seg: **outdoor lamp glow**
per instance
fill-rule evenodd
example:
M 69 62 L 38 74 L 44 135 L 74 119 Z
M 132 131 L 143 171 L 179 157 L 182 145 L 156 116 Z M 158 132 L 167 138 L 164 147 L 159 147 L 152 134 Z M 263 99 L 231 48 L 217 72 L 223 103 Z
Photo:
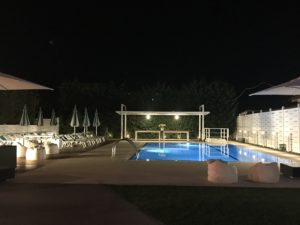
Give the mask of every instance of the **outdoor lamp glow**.
M 177 120 L 179 119 L 179 115 L 175 115 L 174 117 L 176 121 Z
M 149 120 L 151 117 L 151 115 L 146 115 L 146 119 Z

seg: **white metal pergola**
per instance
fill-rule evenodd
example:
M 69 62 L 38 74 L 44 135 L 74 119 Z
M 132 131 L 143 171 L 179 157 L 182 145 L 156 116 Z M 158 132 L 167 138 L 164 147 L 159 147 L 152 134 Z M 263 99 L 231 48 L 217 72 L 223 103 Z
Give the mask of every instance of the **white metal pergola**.
M 140 116 L 197 116 L 199 117 L 199 121 L 198 138 L 202 140 L 206 139 L 205 138 L 204 117 L 210 113 L 209 111 L 205 112 L 204 109 L 204 105 L 200 105 L 199 107 L 199 111 L 127 111 L 126 105 L 122 104 L 121 105 L 121 110 L 115 112 L 121 116 L 121 136 L 120 134 L 121 139 L 128 136 L 127 135 L 127 116 L 139 115 Z

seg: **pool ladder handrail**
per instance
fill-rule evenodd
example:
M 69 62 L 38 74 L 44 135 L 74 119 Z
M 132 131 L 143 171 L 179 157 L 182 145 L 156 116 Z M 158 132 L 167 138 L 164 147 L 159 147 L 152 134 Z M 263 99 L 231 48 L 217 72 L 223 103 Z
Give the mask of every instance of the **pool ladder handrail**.
M 138 149 L 132 140 L 131 140 L 127 138 L 124 138 L 116 141 L 115 141 L 112 147 L 112 153 L 111 157 L 114 157 L 116 154 L 116 148 L 118 144 L 122 141 L 127 141 L 130 145 L 134 147 L 136 153 L 138 150 Z

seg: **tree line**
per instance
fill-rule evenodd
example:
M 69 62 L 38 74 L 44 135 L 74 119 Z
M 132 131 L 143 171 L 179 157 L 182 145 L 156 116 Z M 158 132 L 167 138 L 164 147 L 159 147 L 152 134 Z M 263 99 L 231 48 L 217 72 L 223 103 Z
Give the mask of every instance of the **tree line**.
M 147 84 L 135 89 L 130 88 L 126 83 L 118 84 L 114 82 L 104 83 L 84 83 L 75 81 L 61 84 L 54 92 L 42 91 L 8 91 L 0 93 L 1 108 L 0 113 L 0 122 L 9 124 L 18 123 L 22 112 L 23 105 L 26 104 L 32 121 L 37 118 L 38 108 L 41 106 L 44 112 L 44 117 L 50 117 L 51 108 L 54 108 L 60 119 L 60 133 L 67 133 L 72 132 L 72 128 L 69 125 L 75 103 L 78 109 L 79 117 L 82 121 L 84 107 L 88 108 L 90 119 L 92 120 L 95 110 L 98 109 L 101 123 L 100 129 L 100 133 L 109 132 L 115 137 L 118 137 L 120 132 L 120 116 L 114 112 L 120 109 L 120 104 L 126 104 L 127 110 L 156 111 L 198 111 L 200 105 L 205 104 L 205 110 L 211 113 L 205 117 L 205 127 L 228 127 L 232 132 L 235 125 L 237 105 L 232 102 L 236 95 L 234 88 L 226 82 L 219 81 L 195 80 L 188 83 L 177 86 L 165 83 Z M 162 123 L 166 124 L 168 129 L 172 129 L 189 130 L 193 136 L 197 135 L 198 127 L 198 117 L 183 116 L 179 120 L 169 117 L 152 116 L 150 121 L 141 116 L 130 116 L 128 119 L 128 130 L 132 135 L 135 129 L 158 129 L 158 124 Z

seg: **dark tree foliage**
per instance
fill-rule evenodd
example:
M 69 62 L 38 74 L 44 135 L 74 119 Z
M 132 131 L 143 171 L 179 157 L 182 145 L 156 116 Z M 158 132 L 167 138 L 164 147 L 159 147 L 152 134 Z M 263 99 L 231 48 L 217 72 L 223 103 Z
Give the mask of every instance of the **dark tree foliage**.
M 83 83 L 75 82 L 62 84 L 59 89 L 60 113 L 62 122 L 61 127 L 61 132 L 71 132 L 72 130 L 69 124 L 74 106 L 76 103 L 79 113 L 80 121 L 82 121 L 83 107 L 88 106 L 91 121 L 95 110 L 98 107 L 101 123 L 100 132 L 104 133 L 107 129 L 114 137 L 119 137 L 120 127 L 120 116 L 114 112 L 120 109 L 121 102 L 126 105 L 128 110 L 138 110 L 145 111 L 149 110 L 158 111 L 198 111 L 200 105 L 205 104 L 205 110 L 211 112 L 205 119 L 205 127 L 228 127 L 232 132 L 235 122 L 236 106 L 231 103 L 235 96 L 235 92 L 232 86 L 224 82 L 218 81 L 195 80 L 187 84 L 177 87 L 164 83 L 158 83 L 154 85 L 146 85 L 134 90 L 128 90 L 126 83 L 118 85 L 112 82 L 107 84 L 87 83 Z M 189 130 L 192 137 L 196 137 L 198 133 L 198 117 L 188 116 L 183 116 L 178 120 L 168 116 L 152 116 L 150 120 L 146 120 L 144 116 L 130 116 L 128 119 L 128 131 L 132 137 L 136 129 L 152 129 L 157 130 L 159 124 L 163 123 L 167 125 L 167 129 L 174 130 Z
M 64 83 L 54 92 L 22 91 L 12 91 L 0 92 L 0 99 L 1 103 L 0 118 L 1 123 L 18 123 L 21 115 L 23 106 L 26 102 L 29 113 L 32 123 L 37 116 L 38 108 L 42 106 L 44 113 L 44 117 L 50 117 L 51 108 L 56 108 L 56 115 L 60 117 L 60 133 L 70 133 L 74 130 L 69 125 L 71 119 L 73 108 L 76 103 L 80 122 L 82 125 L 84 107 L 88 108 L 89 116 L 92 123 L 95 110 L 98 109 L 101 125 L 98 130 L 102 135 L 106 132 L 110 133 L 115 137 L 119 137 L 120 133 L 120 116 L 114 112 L 120 110 L 121 102 L 127 106 L 127 110 L 156 111 L 198 111 L 200 105 L 205 104 L 205 111 L 210 111 L 209 115 L 205 117 L 205 127 L 220 127 L 229 128 L 232 133 L 235 123 L 237 107 L 232 100 L 235 98 L 235 92 L 232 86 L 224 82 L 218 81 L 194 80 L 189 83 L 175 86 L 165 83 L 160 83 L 142 86 L 133 90 L 125 83 L 117 84 L 113 82 L 107 83 L 82 83 L 77 81 Z M 150 120 L 146 120 L 145 116 L 128 116 L 128 131 L 132 137 L 135 130 L 142 129 L 148 129 L 159 130 L 158 124 L 166 124 L 168 130 L 189 130 L 191 137 L 197 137 L 198 133 L 198 116 L 181 116 L 178 121 L 169 116 L 152 116 Z M 77 131 L 82 131 L 83 127 L 78 127 Z M 88 130 L 95 130 L 92 127 Z
M 35 123 L 34 122 L 37 117 L 37 115 L 39 104 L 39 100 L 40 100 L 38 91 L 0 91 L 0 100 L 1 104 L 0 117 L 0 123 L 3 124 L 18 124 L 21 117 L 24 104 L 27 104 L 27 107 L 28 113 L 31 123 Z
M 83 117 L 82 119 L 84 107 L 87 107 L 91 122 L 93 119 L 95 110 L 98 108 L 101 125 L 99 129 L 99 133 L 104 133 L 108 129 L 115 137 L 120 124 L 115 122 L 119 120 L 119 117 L 114 111 L 120 108 L 120 96 L 123 90 L 118 87 L 112 82 L 107 84 L 93 83 L 85 83 L 73 82 L 71 83 L 65 83 L 60 86 L 59 91 L 59 110 L 61 117 L 61 124 L 60 128 L 62 133 L 72 132 L 72 129 L 69 125 L 72 115 L 72 113 L 75 103 L 77 107 L 80 123 L 82 123 Z M 82 127 L 77 130 L 80 131 L 83 129 Z

